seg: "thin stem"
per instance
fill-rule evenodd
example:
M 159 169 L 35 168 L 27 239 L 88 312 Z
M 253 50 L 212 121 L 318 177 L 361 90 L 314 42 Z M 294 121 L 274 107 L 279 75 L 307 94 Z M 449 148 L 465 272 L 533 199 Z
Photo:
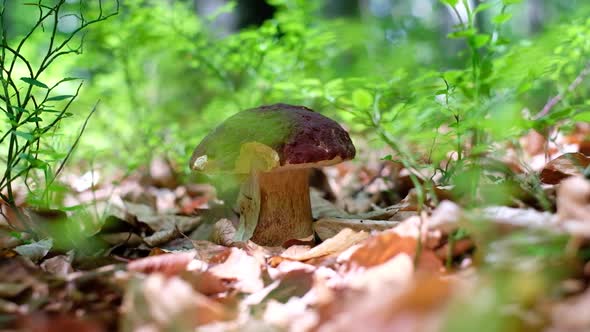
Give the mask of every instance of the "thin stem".
M 590 73 L 590 60 L 583 69 L 573 81 L 572 81 L 564 92 L 558 94 L 552 98 L 545 104 L 543 108 L 533 119 L 538 120 L 548 115 L 554 107 L 564 99 L 567 93 L 573 92 L 584 80 Z
M 71 156 L 75 148 L 77 147 L 81 137 L 85 130 L 90 119 L 95 112 L 98 106 L 99 102 L 97 102 L 87 116 L 74 142 L 70 147 L 67 154 L 58 167 L 53 177 L 46 185 L 45 191 L 48 192 L 49 188 L 62 171 L 66 163 Z

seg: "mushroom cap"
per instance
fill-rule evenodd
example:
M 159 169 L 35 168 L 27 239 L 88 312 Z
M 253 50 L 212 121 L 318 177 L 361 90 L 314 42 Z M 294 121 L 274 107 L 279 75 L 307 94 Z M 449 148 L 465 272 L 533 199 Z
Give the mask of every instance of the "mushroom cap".
M 273 167 L 309 167 L 324 166 L 338 163 L 342 161 L 354 158 L 356 150 L 347 132 L 336 122 L 304 106 L 296 106 L 285 104 L 272 104 L 242 111 L 230 117 L 205 137 L 195 149 L 190 160 L 190 168 L 206 172 L 225 171 L 236 172 L 238 159 L 243 158 L 244 147 L 248 143 L 253 143 L 266 148 L 257 150 L 272 151 L 272 157 L 267 154 L 266 158 L 277 159 Z

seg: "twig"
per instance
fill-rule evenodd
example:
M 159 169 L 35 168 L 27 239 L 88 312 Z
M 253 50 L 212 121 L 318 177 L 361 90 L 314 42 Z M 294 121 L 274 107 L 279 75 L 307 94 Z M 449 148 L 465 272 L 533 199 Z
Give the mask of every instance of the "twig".
M 85 130 L 90 119 L 95 112 L 100 101 L 98 101 L 87 116 L 83 124 L 81 129 L 73 143 L 70 147 L 65 157 L 60 164 L 55 173 L 52 179 L 47 183 L 45 188 L 44 195 L 48 195 L 49 189 L 53 183 L 57 178 L 63 169 L 65 165 L 71 156 L 76 147 L 77 147 L 81 137 Z
M 546 116 L 551 112 L 552 108 L 562 101 L 566 94 L 574 91 L 583 81 L 590 73 L 590 62 L 588 62 L 584 68 L 575 79 L 571 82 L 566 91 L 557 95 L 552 98 L 545 104 L 543 108 L 539 113 L 535 115 L 534 120 L 538 120 Z

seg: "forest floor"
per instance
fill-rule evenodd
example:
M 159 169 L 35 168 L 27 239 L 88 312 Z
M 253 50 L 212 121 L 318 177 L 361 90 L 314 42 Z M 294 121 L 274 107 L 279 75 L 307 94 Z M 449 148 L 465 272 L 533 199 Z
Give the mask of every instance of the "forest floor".
M 0 233 L 0 293 L 0 328 L 15 331 L 402 331 L 590 331 L 590 245 L 590 182 L 581 175 L 590 163 L 590 127 L 580 124 L 574 132 L 550 143 L 534 132 L 522 138 L 529 170 L 523 170 L 509 152 L 504 163 L 523 176 L 539 174 L 550 208 L 542 209 L 538 197 L 518 193 L 505 204 L 465 209 L 449 187 L 435 187 L 436 197 L 429 195 L 421 208 L 408 173 L 399 163 L 379 159 L 379 152 L 359 156 L 361 162 L 341 164 L 318 171 L 311 194 L 316 238 L 291 241 L 283 247 L 264 247 L 251 242 L 233 242 L 234 224 L 218 214 L 214 190 L 211 185 L 181 183 L 167 160 L 155 159 L 144 171 L 114 180 L 94 171 L 83 174 L 65 174 L 62 181 L 69 187 L 64 199 L 66 206 L 90 205 L 90 212 L 33 209 L 24 205 L 16 212 L 5 208 Z M 36 237 L 26 236 L 28 229 L 35 229 Z M 88 221 L 106 219 L 104 226 Z

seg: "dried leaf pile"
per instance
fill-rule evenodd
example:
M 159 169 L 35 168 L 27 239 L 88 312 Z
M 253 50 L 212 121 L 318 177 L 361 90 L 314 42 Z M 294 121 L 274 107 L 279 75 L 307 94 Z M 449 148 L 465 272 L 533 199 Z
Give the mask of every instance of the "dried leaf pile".
M 235 227 L 223 207 L 216 203 L 213 188 L 201 185 L 180 185 L 167 161 L 155 160 L 143 178 L 129 178 L 114 187 L 83 182 L 80 176 L 69 182 L 74 193 L 66 198 L 73 205 L 91 202 L 107 217 L 103 225 L 96 216 L 23 207 L 15 212 L 3 207 L 4 219 L 0 239 L 0 326 L 13 330 L 28 331 L 456 331 L 590 331 L 590 288 L 590 182 L 582 174 L 590 159 L 582 153 L 540 150 L 533 134 L 528 136 L 529 164 L 534 166 L 540 154 L 551 160 L 534 169 L 542 180 L 542 190 L 556 207 L 555 212 L 537 209 L 520 195 L 516 195 L 512 204 L 464 209 L 447 188 L 435 187 L 439 201 L 429 197 L 426 208 L 417 207 L 415 193 L 401 167 L 391 162 L 355 169 L 343 164 L 326 170 L 328 191 L 316 184 L 312 196 L 317 241 L 297 238 L 281 247 L 263 247 L 251 242 L 234 242 Z M 390 189 L 382 178 L 394 178 L 396 193 L 404 198 L 384 208 L 383 192 Z

